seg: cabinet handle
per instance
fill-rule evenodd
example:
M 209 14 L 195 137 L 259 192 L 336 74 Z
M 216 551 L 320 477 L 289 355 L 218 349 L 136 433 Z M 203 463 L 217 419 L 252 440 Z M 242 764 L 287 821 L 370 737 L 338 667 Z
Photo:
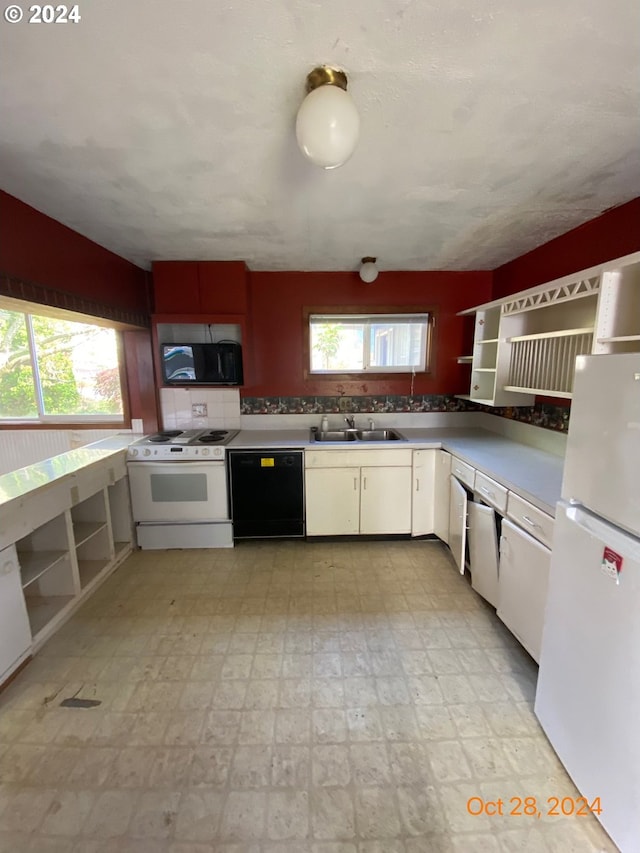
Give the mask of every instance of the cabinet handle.
M 419 492 L 419 478 L 416 478 L 416 492 Z
M 481 491 L 487 495 L 494 498 L 495 496 L 494 492 L 488 489 L 487 487 L 482 486 L 481 485 L 480 490 Z
M 459 475 L 463 475 L 463 472 L 458 468 L 456 468 L 455 471 L 455 473 Z
M 355 476 L 353 479 L 354 486 L 354 490 L 357 490 L 357 479 Z
M 523 515 L 523 519 L 526 523 L 535 528 L 539 528 L 541 526 L 540 525 L 533 521 L 529 516 L 525 515 Z
M 366 475 L 363 479 L 363 489 L 366 490 L 367 486 L 367 480 Z

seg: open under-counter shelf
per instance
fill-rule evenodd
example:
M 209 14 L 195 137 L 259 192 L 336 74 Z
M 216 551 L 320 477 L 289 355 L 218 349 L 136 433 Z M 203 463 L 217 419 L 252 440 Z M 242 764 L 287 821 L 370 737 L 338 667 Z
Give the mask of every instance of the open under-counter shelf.
M 19 553 L 19 561 L 21 569 L 22 585 L 25 588 L 38 579 L 51 568 L 68 556 L 69 551 L 50 551 L 28 552 L 23 551 Z

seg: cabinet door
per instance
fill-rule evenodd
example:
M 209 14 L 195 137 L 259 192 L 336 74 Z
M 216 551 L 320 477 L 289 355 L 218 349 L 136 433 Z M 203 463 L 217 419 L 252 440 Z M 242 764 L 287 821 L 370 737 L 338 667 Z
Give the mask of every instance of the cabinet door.
M 321 468 L 307 469 L 305 473 L 306 531 L 309 536 L 357 534 L 359 530 L 360 500 L 360 468 Z
M 0 552 L 0 684 L 8 676 L 16 664 L 29 653 L 31 643 L 31 632 L 24 597 L 21 586 L 21 576 L 15 546 L 10 546 Z
M 513 633 L 537 663 L 539 661 L 548 584 L 551 551 L 532 537 L 507 520 L 503 520 L 500 544 L 499 585 L 499 600 L 497 615 Z
M 473 589 L 494 607 L 498 606 L 498 549 L 495 516 L 495 511 L 490 507 L 472 500 L 467 506 L 469 523 L 468 531 L 470 568 Z
M 438 451 L 431 449 L 429 450 L 413 451 L 412 515 L 412 525 L 411 532 L 413 536 L 428 535 L 434 533 L 434 483 L 436 456 Z
M 199 292 L 200 306 L 203 313 L 232 314 L 245 314 L 247 310 L 247 275 L 246 266 L 243 261 L 206 261 L 198 263 Z
M 411 532 L 411 483 L 412 475 L 410 467 L 362 467 L 361 472 L 361 494 L 360 533 L 365 534 L 402 534 Z
M 153 263 L 153 282 L 155 309 L 155 314 L 180 314 L 197 313 L 201 312 L 199 289 L 198 263 L 190 261 L 162 261 Z
M 440 450 L 437 454 L 435 462 L 434 526 L 434 534 L 448 545 L 449 542 L 450 485 L 451 456 L 448 452 Z
M 455 477 L 451 476 L 450 481 L 449 532 L 449 545 L 453 556 L 460 573 L 464 574 L 465 564 L 466 535 L 467 515 L 467 493 L 464 487 L 459 483 Z

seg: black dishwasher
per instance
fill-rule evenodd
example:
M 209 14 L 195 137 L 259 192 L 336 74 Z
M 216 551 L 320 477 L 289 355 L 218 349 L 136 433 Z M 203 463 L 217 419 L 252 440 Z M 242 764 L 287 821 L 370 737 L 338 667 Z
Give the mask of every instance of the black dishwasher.
M 229 450 L 227 454 L 229 462 L 230 492 L 234 539 L 274 537 L 301 537 L 305 534 L 304 513 L 303 450 L 251 451 Z

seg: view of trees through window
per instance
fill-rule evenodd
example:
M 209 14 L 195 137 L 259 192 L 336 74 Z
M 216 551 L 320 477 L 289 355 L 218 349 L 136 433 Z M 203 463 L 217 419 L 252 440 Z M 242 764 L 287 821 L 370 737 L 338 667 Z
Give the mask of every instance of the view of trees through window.
M 426 369 L 427 361 L 428 325 L 428 314 L 415 315 L 366 316 L 358 315 L 344 316 L 310 315 L 311 372 L 357 372 L 361 371 L 404 372 Z
M 123 410 L 116 331 L 99 326 L 0 309 L 0 419 L 27 420 L 102 418 L 111 419 L 122 417 Z

